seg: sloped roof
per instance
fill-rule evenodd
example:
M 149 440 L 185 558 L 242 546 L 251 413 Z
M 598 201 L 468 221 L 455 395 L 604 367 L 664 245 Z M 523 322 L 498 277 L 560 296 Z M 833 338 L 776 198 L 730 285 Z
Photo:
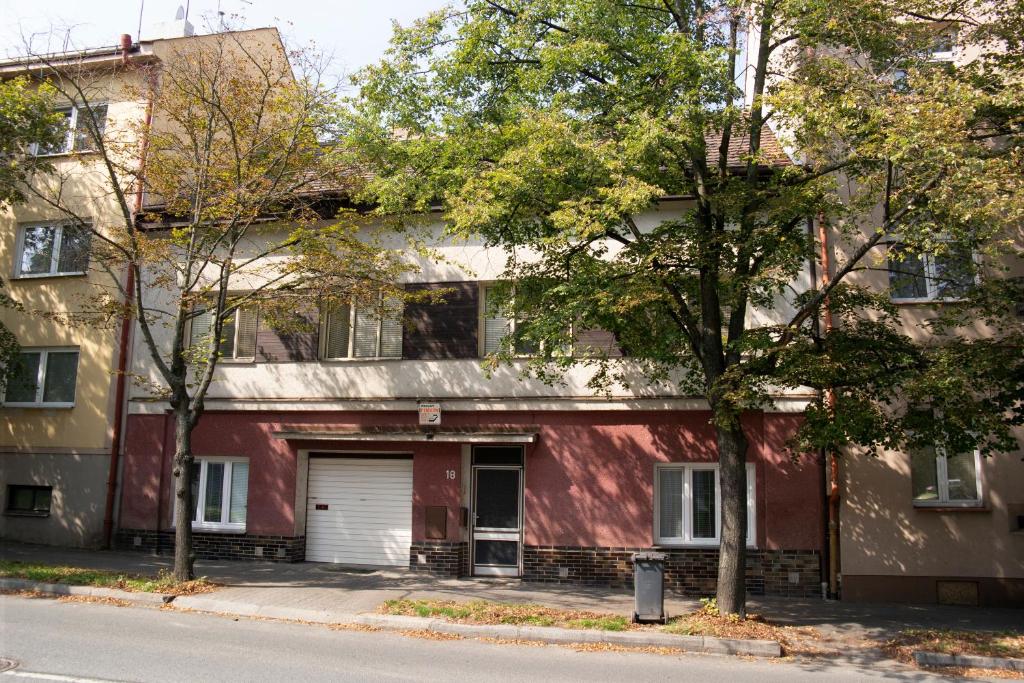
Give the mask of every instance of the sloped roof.
M 761 133 L 760 153 L 763 165 L 774 167 L 786 167 L 794 164 L 769 126 L 763 125 Z M 749 134 L 745 128 L 741 133 L 737 128 L 730 137 L 728 151 L 727 164 L 729 168 L 745 168 L 749 151 Z M 721 132 L 714 132 L 705 136 L 708 154 L 708 163 L 710 167 L 719 164 L 720 155 Z

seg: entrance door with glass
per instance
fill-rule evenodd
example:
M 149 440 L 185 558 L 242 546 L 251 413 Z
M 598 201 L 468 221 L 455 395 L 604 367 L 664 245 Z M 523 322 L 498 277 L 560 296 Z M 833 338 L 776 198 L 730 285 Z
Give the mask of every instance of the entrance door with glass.
M 520 572 L 522 521 L 522 449 L 514 447 L 478 447 L 473 453 L 473 513 L 472 542 L 473 574 L 483 576 L 518 576 Z

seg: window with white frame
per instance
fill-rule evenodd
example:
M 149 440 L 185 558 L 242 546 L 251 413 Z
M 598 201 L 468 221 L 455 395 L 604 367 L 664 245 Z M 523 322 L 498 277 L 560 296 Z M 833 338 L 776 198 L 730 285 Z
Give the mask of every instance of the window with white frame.
M 323 323 L 323 342 L 321 354 L 324 359 L 331 360 L 357 358 L 402 358 L 402 306 L 397 299 L 379 300 L 376 306 L 351 303 L 339 306 L 325 312 Z
M 108 106 L 104 104 L 94 104 L 90 107 L 78 106 L 64 107 L 56 111 L 64 117 L 66 129 L 64 136 L 53 146 L 32 145 L 31 152 L 40 156 L 47 155 L 66 154 L 74 151 L 81 152 L 97 150 L 96 139 L 102 136 L 105 130 Z
M 911 467 L 913 502 L 915 506 L 978 506 L 982 503 L 980 473 L 980 455 L 976 452 L 963 453 L 948 455 L 940 448 L 929 446 L 911 452 Z
M 214 458 L 196 458 L 192 470 L 191 487 L 194 506 L 192 521 L 193 528 L 204 529 L 244 531 L 246 523 L 249 469 L 249 461 L 242 459 Z
M 976 265 L 970 251 L 952 246 L 940 253 L 916 253 L 901 243 L 888 244 L 888 267 L 891 295 L 893 301 L 949 301 L 962 299 L 975 284 Z
M 484 356 L 496 353 L 501 350 L 503 340 L 507 337 L 516 335 L 517 321 L 516 316 L 509 312 L 498 295 L 499 284 L 488 284 L 481 287 L 481 351 Z M 515 336 L 514 351 L 516 355 L 527 356 L 538 354 L 539 350 L 533 342 Z M 569 353 L 570 349 L 563 349 L 563 353 Z
M 4 404 L 8 406 L 21 407 L 74 407 L 79 349 L 56 348 L 58 349 L 25 349 L 17 356 L 8 372 L 7 383 L 4 394 Z
M 255 359 L 258 327 L 258 307 L 250 306 L 237 309 L 223 322 L 218 356 L 222 359 L 249 360 Z M 204 347 L 208 342 L 213 329 L 213 313 L 209 310 L 198 310 L 191 321 L 190 332 L 190 345 Z
M 18 244 L 18 257 L 16 263 L 16 277 L 38 277 L 62 275 L 77 275 L 84 274 L 88 268 L 90 239 L 92 235 L 86 227 L 66 224 L 25 225 L 20 232 Z
M 687 463 L 658 465 L 655 472 L 655 536 L 657 545 L 718 545 L 720 541 L 721 517 L 721 495 L 718 465 L 710 464 Z M 755 472 L 753 464 L 747 464 L 747 526 L 746 541 L 748 546 L 756 545 L 755 502 Z

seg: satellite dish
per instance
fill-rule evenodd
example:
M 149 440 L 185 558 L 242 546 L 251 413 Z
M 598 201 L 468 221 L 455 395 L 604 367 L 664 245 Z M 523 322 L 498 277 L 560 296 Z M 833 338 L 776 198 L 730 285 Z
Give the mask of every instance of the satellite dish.
M 175 20 L 178 21 L 185 19 L 185 8 L 179 5 L 176 12 L 175 16 Z

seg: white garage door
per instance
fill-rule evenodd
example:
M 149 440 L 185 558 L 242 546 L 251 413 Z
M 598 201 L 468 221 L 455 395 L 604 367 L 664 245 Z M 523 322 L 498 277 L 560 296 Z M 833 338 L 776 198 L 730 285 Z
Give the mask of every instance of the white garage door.
M 375 459 L 310 457 L 309 464 L 306 540 L 306 559 L 310 561 L 408 567 L 411 538 L 412 514 L 412 459 Z

